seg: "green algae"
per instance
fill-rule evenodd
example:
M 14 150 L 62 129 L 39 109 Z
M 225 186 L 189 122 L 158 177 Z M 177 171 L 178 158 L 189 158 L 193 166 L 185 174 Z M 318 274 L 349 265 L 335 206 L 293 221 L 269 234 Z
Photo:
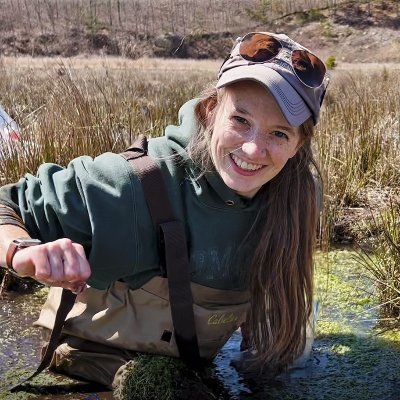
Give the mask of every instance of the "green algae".
M 271 380 L 258 376 L 245 382 L 252 393 L 244 398 L 276 400 L 334 400 L 338 399 L 365 400 L 400 400 L 400 333 L 392 331 L 381 334 L 375 328 L 379 313 L 378 298 L 371 281 L 365 275 L 361 265 L 357 261 L 357 253 L 349 250 L 337 250 L 326 253 L 318 253 L 315 258 L 315 296 L 319 303 L 319 311 L 312 354 L 304 369 L 292 369 Z M 239 395 L 233 398 L 243 398 Z
M 298 398 L 305 394 L 307 399 L 335 399 L 339 398 L 357 400 L 380 399 L 400 399 L 400 333 L 395 331 L 378 334 L 375 328 L 379 311 L 377 295 L 371 282 L 365 275 L 354 251 L 344 251 L 316 254 L 316 292 L 321 304 L 321 312 L 317 323 L 316 338 L 313 348 L 313 356 L 308 365 L 310 371 L 301 382 L 307 388 L 302 390 L 296 385 Z

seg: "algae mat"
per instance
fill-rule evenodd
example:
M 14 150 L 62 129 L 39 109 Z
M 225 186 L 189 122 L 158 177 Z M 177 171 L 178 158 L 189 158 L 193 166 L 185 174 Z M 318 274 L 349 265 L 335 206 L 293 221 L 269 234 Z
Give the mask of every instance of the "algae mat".
M 304 368 L 290 371 L 271 381 L 263 377 L 241 377 L 231 365 L 231 361 L 239 355 L 240 332 L 236 332 L 217 357 L 215 361 L 215 373 L 226 389 L 226 393 L 214 396 L 221 399 L 322 400 L 344 399 L 359 400 L 400 400 L 400 334 L 395 332 L 376 335 L 374 329 L 378 313 L 377 302 L 371 282 L 361 274 L 360 268 L 354 258 L 355 253 L 350 251 L 334 251 L 316 256 L 316 297 L 319 301 L 320 309 L 317 325 L 317 334 L 311 357 Z M 44 293 L 40 291 L 30 295 L 22 295 L 17 298 L 1 301 L 0 318 L 1 328 L 0 353 L 0 399 L 71 399 L 104 400 L 112 398 L 112 393 L 103 391 L 99 388 L 50 374 L 45 372 L 33 380 L 27 391 L 14 394 L 5 391 L 8 385 L 13 383 L 34 369 L 38 363 L 37 350 L 40 340 L 36 331 L 30 326 L 35 317 Z

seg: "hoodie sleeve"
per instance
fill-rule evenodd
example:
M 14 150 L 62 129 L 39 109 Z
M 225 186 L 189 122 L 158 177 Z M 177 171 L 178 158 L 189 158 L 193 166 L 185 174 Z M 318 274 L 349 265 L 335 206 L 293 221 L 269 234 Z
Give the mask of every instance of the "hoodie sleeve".
M 151 255 L 143 256 L 149 247 L 155 244 L 155 238 L 141 186 L 125 160 L 116 154 L 106 153 L 94 159 L 86 156 L 75 159 L 65 169 L 55 164 L 43 164 L 35 176 L 28 174 L 16 184 L 4 186 L 0 191 L 0 203 L 14 208 L 21 216 L 30 234 L 46 243 L 65 236 L 85 247 L 92 270 L 92 275 L 88 283 L 99 289 L 107 287 L 110 282 L 126 277 L 134 278 L 134 274 L 143 274 L 143 269 L 156 268 L 158 260 L 154 250 Z

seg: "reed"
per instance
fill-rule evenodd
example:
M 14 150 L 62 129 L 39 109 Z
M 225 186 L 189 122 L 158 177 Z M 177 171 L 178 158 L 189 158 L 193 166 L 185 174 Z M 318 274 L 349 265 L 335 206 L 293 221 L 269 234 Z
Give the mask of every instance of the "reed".
M 188 99 L 195 96 L 206 81 L 202 72 L 186 72 L 183 76 L 172 71 L 145 72 L 141 69 L 118 68 L 114 70 L 102 65 L 94 71 L 76 70 L 61 64 L 45 71 L 25 69 L 11 71 L 3 65 L 0 72 L 4 78 L 0 84 L 0 92 L 4 95 L 0 101 L 18 122 L 23 132 L 23 139 L 19 144 L 0 142 L 0 152 L 3 156 L 3 160 L 0 164 L 0 178 L 2 183 L 14 182 L 26 171 L 34 172 L 42 162 L 54 162 L 65 166 L 72 159 L 83 154 L 95 156 L 107 151 L 121 152 L 139 133 L 154 137 L 162 134 L 165 126 L 172 123 L 177 123 L 177 113 L 180 106 Z
M 374 284 L 380 305 L 379 310 L 380 317 L 379 324 L 382 329 L 400 329 L 400 201 L 399 192 L 391 198 L 389 207 L 372 216 L 367 228 L 373 241 L 370 249 L 363 251 L 355 258 L 363 268 L 364 273 Z
M 399 71 L 389 71 L 382 69 L 381 71 L 367 72 L 347 72 L 339 71 L 334 76 L 326 98 L 324 111 L 317 134 L 316 151 L 323 175 L 325 188 L 325 236 L 328 242 L 332 236 L 332 230 L 346 208 L 363 206 L 367 203 L 366 190 L 373 190 L 378 197 L 383 189 L 399 186 L 400 180 L 400 115 L 398 107 L 400 103 L 400 90 L 396 82 L 400 77 Z

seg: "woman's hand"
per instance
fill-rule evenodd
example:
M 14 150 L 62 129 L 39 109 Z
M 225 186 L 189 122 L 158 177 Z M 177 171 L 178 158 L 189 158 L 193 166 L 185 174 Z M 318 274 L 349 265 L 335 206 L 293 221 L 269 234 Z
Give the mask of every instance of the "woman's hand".
M 13 258 L 13 269 L 20 275 L 32 278 L 46 285 L 53 286 L 57 286 L 72 290 L 75 293 L 79 293 L 86 287 L 85 283 L 91 274 L 91 269 L 87 259 L 82 245 L 73 242 L 69 239 L 65 238 L 35 246 L 25 248 L 18 251 Z

